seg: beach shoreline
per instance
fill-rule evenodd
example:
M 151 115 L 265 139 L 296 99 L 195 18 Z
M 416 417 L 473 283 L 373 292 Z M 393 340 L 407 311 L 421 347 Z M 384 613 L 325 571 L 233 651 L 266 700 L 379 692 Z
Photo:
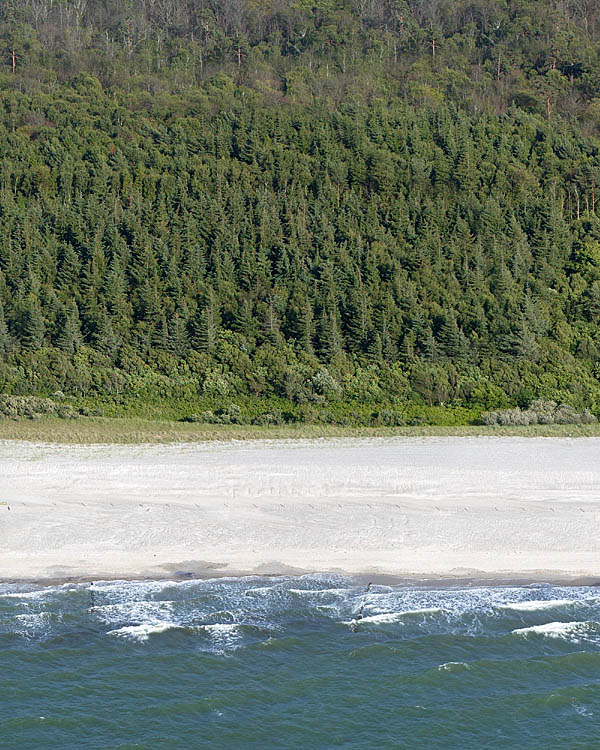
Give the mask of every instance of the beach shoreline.
M 525 571 L 521 573 L 512 570 L 509 575 L 503 576 L 499 573 L 477 576 L 441 576 L 435 575 L 427 576 L 378 573 L 352 573 L 339 570 L 329 571 L 317 571 L 257 573 L 251 571 L 231 570 L 221 573 L 215 570 L 196 568 L 185 575 L 176 575 L 157 569 L 136 574 L 118 574 L 94 575 L 82 572 L 78 575 L 40 577 L 0 578 L 0 586 L 17 586 L 46 588 L 73 585 L 84 585 L 119 582 L 131 583 L 150 582 L 167 582 L 178 583 L 194 581 L 245 580 L 287 580 L 294 577 L 300 580 L 308 576 L 330 577 L 335 576 L 351 581 L 359 586 L 371 583 L 376 585 L 438 590 L 464 588 L 497 588 L 512 587 L 517 588 L 556 587 L 600 587 L 600 576 L 568 574 L 560 571 Z
M 61 446 L 7 441 L 0 443 L 0 581 L 39 583 L 68 582 L 104 579 L 173 579 L 334 573 L 364 580 L 407 582 L 417 585 L 523 585 L 541 583 L 593 585 L 600 581 L 600 548 L 597 531 L 600 518 L 600 470 L 597 466 L 599 439 L 476 437 L 417 437 L 128 446 Z

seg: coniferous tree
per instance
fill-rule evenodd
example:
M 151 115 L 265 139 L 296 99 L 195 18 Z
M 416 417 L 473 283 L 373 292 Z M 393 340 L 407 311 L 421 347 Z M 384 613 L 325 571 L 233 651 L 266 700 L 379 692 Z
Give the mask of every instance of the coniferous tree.
M 29 296 L 26 300 L 21 312 L 21 341 L 24 348 L 30 350 L 35 351 L 41 348 L 44 343 L 46 328 L 44 317 L 38 301 L 35 297 Z
M 103 306 L 99 311 L 96 320 L 96 328 L 93 337 L 94 344 L 97 349 L 111 358 L 115 357 L 120 344 L 120 339 L 115 331 L 110 317 L 106 309 Z
M 296 408 L 311 397 L 314 376 L 323 372 L 365 395 L 365 366 L 378 399 L 393 399 L 401 380 L 420 405 L 452 401 L 476 409 L 494 399 L 507 406 L 538 390 L 585 404 L 599 404 L 600 297 L 600 149 L 600 81 L 591 63 L 600 56 L 600 32 L 589 3 L 522 2 L 477 13 L 477 35 L 467 14 L 450 3 L 406 3 L 391 13 L 380 3 L 320 3 L 316 12 L 283 9 L 276 19 L 269 5 L 223 4 L 203 17 L 200 41 L 196 3 L 129 1 L 127 30 L 114 36 L 115 0 L 66 12 L 62 4 L 14 0 L 3 20 L 5 37 L 29 38 L 27 52 L 7 72 L 12 84 L 0 91 L 0 300 L 0 343 L 7 389 L 64 387 L 100 397 L 129 371 L 131 394 L 140 392 L 137 376 L 144 371 L 147 384 L 173 378 L 167 391 L 177 393 L 188 372 L 208 377 L 206 393 L 290 398 Z M 83 345 L 87 351 L 63 371 L 62 363 Z M 281 23 L 287 27 L 282 71 Z M 57 47 L 68 38 L 69 55 Z M 153 72 L 141 83 L 139 69 Z
M 57 346 L 64 351 L 70 354 L 74 353 L 83 345 L 83 340 L 78 310 L 76 302 L 72 300 L 70 307 L 62 314 L 61 329 L 57 339 Z
M 210 353 L 215 351 L 220 324 L 216 300 L 213 294 L 210 294 L 207 302 L 200 310 L 196 320 L 194 341 L 196 349 Z
M 187 321 L 181 316 L 176 313 L 168 325 L 168 342 L 169 350 L 178 357 L 183 357 L 188 353 L 190 346 L 189 336 L 187 328 Z
M 306 299 L 300 322 L 300 345 L 303 351 L 309 354 L 314 354 L 314 348 L 313 344 L 314 338 L 314 320 L 312 304 L 309 299 Z
M 332 309 L 328 310 L 324 309 L 321 314 L 319 326 L 319 336 L 320 350 L 323 357 L 326 361 L 332 361 L 343 352 L 342 339 L 336 314 Z
M 8 352 L 10 345 L 10 338 L 7 324 L 6 323 L 4 312 L 4 307 L 0 301 L 0 356 L 4 355 Z

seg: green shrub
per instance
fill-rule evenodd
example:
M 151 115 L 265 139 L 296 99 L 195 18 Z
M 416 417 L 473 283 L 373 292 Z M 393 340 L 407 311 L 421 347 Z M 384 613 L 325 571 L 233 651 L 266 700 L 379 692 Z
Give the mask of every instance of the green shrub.
M 539 399 L 531 402 L 527 409 L 523 410 L 517 408 L 486 412 L 482 416 L 482 423 L 488 425 L 520 425 L 524 426 L 538 424 L 543 425 L 566 424 L 591 424 L 597 422 L 596 418 L 587 408 L 579 412 L 570 405 L 562 403 L 558 405 L 553 401 L 546 401 Z
M 273 410 L 273 412 L 269 412 L 258 415 L 252 419 L 251 424 L 256 425 L 279 425 L 284 423 L 285 421 L 282 413 L 277 410 Z
M 194 414 L 189 416 L 183 417 L 180 421 L 187 422 L 197 422 L 211 424 L 244 424 L 245 422 L 242 417 L 242 413 L 241 408 L 237 405 L 232 405 L 214 411 L 210 410 L 202 412 L 198 415 Z
M 49 398 L 30 396 L 0 395 L 0 417 L 15 419 L 35 419 L 45 416 L 52 416 L 64 419 L 72 419 L 78 416 L 74 409 L 68 404 L 59 404 Z
M 392 427 L 397 426 L 404 426 L 406 423 L 406 419 L 402 414 L 391 409 L 384 409 L 373 412 L 371 421 L 376 426 L 388 426 Z

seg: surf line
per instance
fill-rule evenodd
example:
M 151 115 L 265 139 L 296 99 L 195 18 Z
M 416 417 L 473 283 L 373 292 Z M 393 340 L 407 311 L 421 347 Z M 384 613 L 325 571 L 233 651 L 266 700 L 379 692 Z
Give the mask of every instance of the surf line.
M 361 605 L 359 609 L 358 615 L 355 619 L 355 623 L 352 629 L 354 632 L 358 632 L 358 621 L 363 619 L 364 615 L 364 607 L 366 602 L 366 598 L 373 583 L 369 582 L 365 591 Z

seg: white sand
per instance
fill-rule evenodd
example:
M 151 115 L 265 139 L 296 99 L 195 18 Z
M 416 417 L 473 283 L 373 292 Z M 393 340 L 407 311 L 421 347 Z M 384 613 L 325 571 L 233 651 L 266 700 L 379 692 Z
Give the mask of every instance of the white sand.
M 556 580 L 600 576 L 600 439 L 509 438 L 400 438 L 394 439 L 298 441 L 161 446 L 52 446 L 0 441 L 0 579 L 159 576 L 188 571 L 198 575 L 321 571 L 427 577 L 482 577 Z

